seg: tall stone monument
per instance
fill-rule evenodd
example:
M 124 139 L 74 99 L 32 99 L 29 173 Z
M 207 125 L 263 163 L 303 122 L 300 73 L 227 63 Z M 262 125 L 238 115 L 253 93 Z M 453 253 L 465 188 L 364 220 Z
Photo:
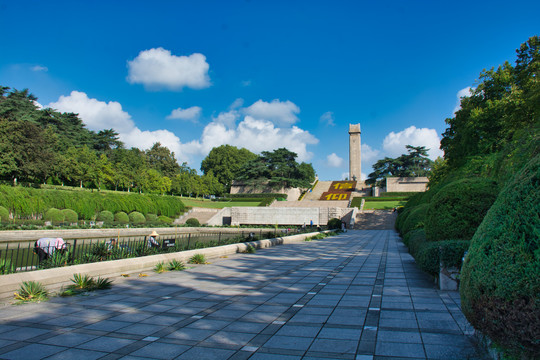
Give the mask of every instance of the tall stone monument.
M 361 132 L 360 128 L 360 124 L 349 124 L 349 180 L 361 181 L 361 138 L 360 136 Z

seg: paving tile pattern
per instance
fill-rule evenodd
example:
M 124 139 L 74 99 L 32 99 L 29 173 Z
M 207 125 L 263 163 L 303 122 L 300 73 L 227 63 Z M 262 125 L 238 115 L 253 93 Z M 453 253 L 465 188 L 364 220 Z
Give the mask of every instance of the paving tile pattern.
M 472 329 L 460 311 L 459 293 L 438 291 L 428 277 L 418 269 L 396 233 L 391 230 L 357 230 L 322 240 L 275 247 L 259 251 L 255 254 L 239 254 L 181 272 L 149 273 L 145 278 L 132 278 L 117 284 L 110 290 L 69 298 L 55 298 L 45 303 L 0 308 L 0 359 L 320 359 L 353 359 L 357 360 L 398 359 L 485 359 L 483 352 L 477 348 L 471 339 Z

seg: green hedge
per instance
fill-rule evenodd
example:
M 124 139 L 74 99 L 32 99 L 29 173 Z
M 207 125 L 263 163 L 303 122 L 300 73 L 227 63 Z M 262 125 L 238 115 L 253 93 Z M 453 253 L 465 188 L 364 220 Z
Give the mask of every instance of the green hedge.
M 191 227 L 199 227 L 200 225 L 200 223 L 198 219 L 194 218 L 190 218 L 186 220 L 185 224 Z
M 137 224 L 141 224 L 146 223 L 146 219 L 144 215 L 141 213 L 136 211 L 132 211 L 134 212 L 129 213 L 129 219 L 130 223 Z
M 405 198 L 409 198 L 419 193 L 417 192 L 384 192 L 379 194 L 382 197 L 397 197 L 401 199 Z
M 61 211 L 64 218 L 64 222 L 69 223 L 76 223 L 78 220 L 78 216 L 76 212 L 70 209 L 63 209 Z
M 170 218 L 166 216 L 162 215 L 158 217 L 158 219 L 161 223 L 168 224 L 172 224 L 173 220 Z
M 327 225 L 328 229 L 332 230 L 337 229 L 341 229 L 342 223 L 342 222 L 340 219 L 336 218 L 332 218 L 328 221 Z
M 540 329 L 540 171 L 540 155 L 536 155 L 503 189 L 474 235 L 462 272 L 461 293 L 463 312 L 473 326 L 489 336 L 492 340 L 517 354 L 516 358 L 524 358 L 527 354 L 531 358 L 540 353 L 540 339 L 538 329 Z
M 99 213 L 96 220 L 98 221 L 102 221 L 105 223 L 112 223 L 114 220 L 114 214 L 111 212 L 107 210 L 104 210 Z
M 54 208 L 50 208 L 45 212 L 44 216 L 44 220 L 46 221 L 50 221 L 53 223 L 57 223 L 64 222 L 64 215 L 63 215 L 61 210 Z
M 148 213 L 145 217 L 147 222 L 154 222 L 158 221 L 158 216 L 156 214 Z
M 128 213 L 135 211 L 145 214 L 150 213 L 174 217 L 184 212 L 185 208 L 179 197 L 150 194 L 140 194 L 113 192 L 81 191 L 25 188 L 20 186 L 14 187 L 1 185 L 0 190 L 0 205 L 10 210 L 18 218 L 29 218 L 42 216 L 49 208 L 66 209 L 71 209 L 75 211 L 80 219 L 91 220 L 101 211 L 107 210 L 113 213 L 121 211 Z
M 129 222 L 129 216 L 125 212 L 119 211 L 121 212 L 117 212 L 114 216 L 114 221 L 121 224 L 128 224 Z
M 6 207 L 0 206 L 0 222 L 8 222 L 9 220 L 9 211 L 5 208 Z
M 425 220 L 429 206 L 429 204 L 425 203 L 410 209 L 409 213 L 405 220 L 401 222 L 400 227 L 400 232 L 402 235 L 407 233 L 412 230 L 424 227 Z
M 275 193 L 260 193 L 258 194 L 227 194 L 226 198 L 225 196 L 224 198 L 226 199 L 241 198 L 276 198 L 282 198 L 287 199 L 287 194 Z
M 457 239 L 470 240 L 489 209 L 495 200 L 498 190 L 496 183 L 492 180 L 483 178 L 467 178 L 452 182 L 441 188 L 431 199 L 427 215 L 425 221 L 425 229 L 428 239 L 436 241 L 440 240 Z
M 465 240 L 446 240 L 437 242 L 427 241 L 420 245 L 417 252 L 416 261 L 419 267 L 424 271 L 436 277 L 438 276 L 441 263 L 444 267 L 448 268 L 452 267 L 461 268 L 463 258 L 465 251 L 467 251 L 470 242 Z

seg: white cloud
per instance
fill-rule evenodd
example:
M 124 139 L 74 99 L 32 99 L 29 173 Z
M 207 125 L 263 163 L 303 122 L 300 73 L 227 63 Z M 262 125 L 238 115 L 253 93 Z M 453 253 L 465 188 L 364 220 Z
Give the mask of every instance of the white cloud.
M 44 66 L 38 65 L 34 65 L 36 66 L 31 67 L 31 70 L 37 72 L 47 72 L 48 70 L 48 68 Z
M 362 144 L 361 147 L 361 159 L 362 163 L 370 163 L 375 161 L 379 159 L 380 150 L 374 149 L 370 146 L 366 144 Z
M 396 133 L 392 132 L 387 135 L 383 141 L 383 149 L 388 157 L 397 157 L 408 152 L 407 151 L 405 145 L 418 146 L 424 146 L 428 149 L 430 149 L 428 153 L 430 159 L 435 160 L 438 156 L 442 156 L 443 152 L 439 149 L 440 143 L 440 139 L 435 129 L 421 128 L 416 128 L 414 125 L 400 132 Z
M 190 121 L 195 123 L 199 121 L 198 120 L 201 114 L 202 110 L 199 106 L 195 106 L 188 108 L 184 109 L 180 108 L 175 109 L 171 112 L 172 113 L 165 118 L 169 119 L 174 119 Z
M 177 159 L 180 160 L 181 155 L 181 143 L 179 138 L 173 133 L 167 130 L 143 131 L 136 127 L 134 122 L 129 114 L 122 110 L 122 106 L 117 102 L 111 101 L 107 103 L 93 98 L 89 98 L 85 92 L 72 91 L 69 96 L 61 96 L 57 102 L 50 103 L 46 106 L 62 112 L 69 112 L 78 113 L 80 118 L 86 125 L 88 129 L 95 131 L 112 128 L 119 133 L 119 139 L 124 142 L 127 148 L 136 147 L 142 150 L 149 149 L 154 143 L 159 142 L 175 153 Z
M 88 129 L 96 131 L 113 128 L 120 133 L 131 131 L 135 126 L 133 121 L 128 113 L 122 110 L 121 104 L 117 102 L 111 101 L 107 103 L 96 99 L 89 98 L 85 92 L 72 91 L 69 96 L 61 96 L 57 102 L 50 103 L 48 107 L 64 112 L 78 113 L 86 125 Z
M 455 107 L 453 111 L 453 113 L 455 113 L 459 110 L 461 109 L 461 98 L 470 96 L 471 87 L 467 87 L 458 91 L 457 95 L 456 93 L 457 98 L 457 102 Z
M 245 80 L 241 82 L 241 84 L 243 87 L 247 87 L 251 86 L 252 82 L 251 80 Z
M 237 98 L 229 107 L 229 109 L 237 109 L 243 106 L 244 102 L 244 99 L 240 98 Z
M 344 162 L 344 159 L 338 156 L 337 154 L 333 153 L 327 156 L 327 165 L 331 167 L 335 167 L 337 168 L 342 166 Z
M 41 104 L 37 101 L 36 100 L 32 100 L 32 103 L 36 106 L 38 110 L 42 110 L 44 108 L 42 104 Z
M 320 121 L 328 126 L 335 126 L 334 120 L 334 116 L 333 112 L 327 111 L 329 112 L 325 112 L 320 118 Z
M 143 84 L 147 89 L 156 90 L 161 89 L 176 90 L 180 90 L 185 87 L 196 89 L 201 89 L 211 86 L 208 72 L 209 66 L 204 55 L 197 53 L 187 56 L 180 56 L 172 55 L 170 51 L 160 47 L 142 51 L 139 54 L 136 58 L 128 62 L 128 73 L 127 82 L 134 84 L 134 83 Z
M 290 101 L 289 100 L 281 102 L 278 98 L 269 103 L 262 100 L 259 100 L 250 106 L 244 109 L 244 113 L 256 119 L 270 121 L 280 126 L 286 126 L 291 125 L 298 121 L 297 115 L 300 111 L 299 107 Z

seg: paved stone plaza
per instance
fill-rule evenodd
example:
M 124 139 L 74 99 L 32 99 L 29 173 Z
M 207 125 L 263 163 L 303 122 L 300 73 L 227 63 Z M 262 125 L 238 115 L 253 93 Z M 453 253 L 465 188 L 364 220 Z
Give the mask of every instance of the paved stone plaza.
M 44 303 L 0 308 L 0 359 L 323 359 L 484 359 L 483 355 L 470 340 L 471 328 L 459 310 L 459 293 L 438 291 L 428 277 L 420 271 L 395 232 L 391 230 L 356 230 L 322 240 L 279 246 L 259 251 L 255 254 L 238 254 L 181 272 L 145 273 L 149 276 L 117 279 L 111 290 L 94 292 L 90 295 L 67 298 L 54 298 Z

